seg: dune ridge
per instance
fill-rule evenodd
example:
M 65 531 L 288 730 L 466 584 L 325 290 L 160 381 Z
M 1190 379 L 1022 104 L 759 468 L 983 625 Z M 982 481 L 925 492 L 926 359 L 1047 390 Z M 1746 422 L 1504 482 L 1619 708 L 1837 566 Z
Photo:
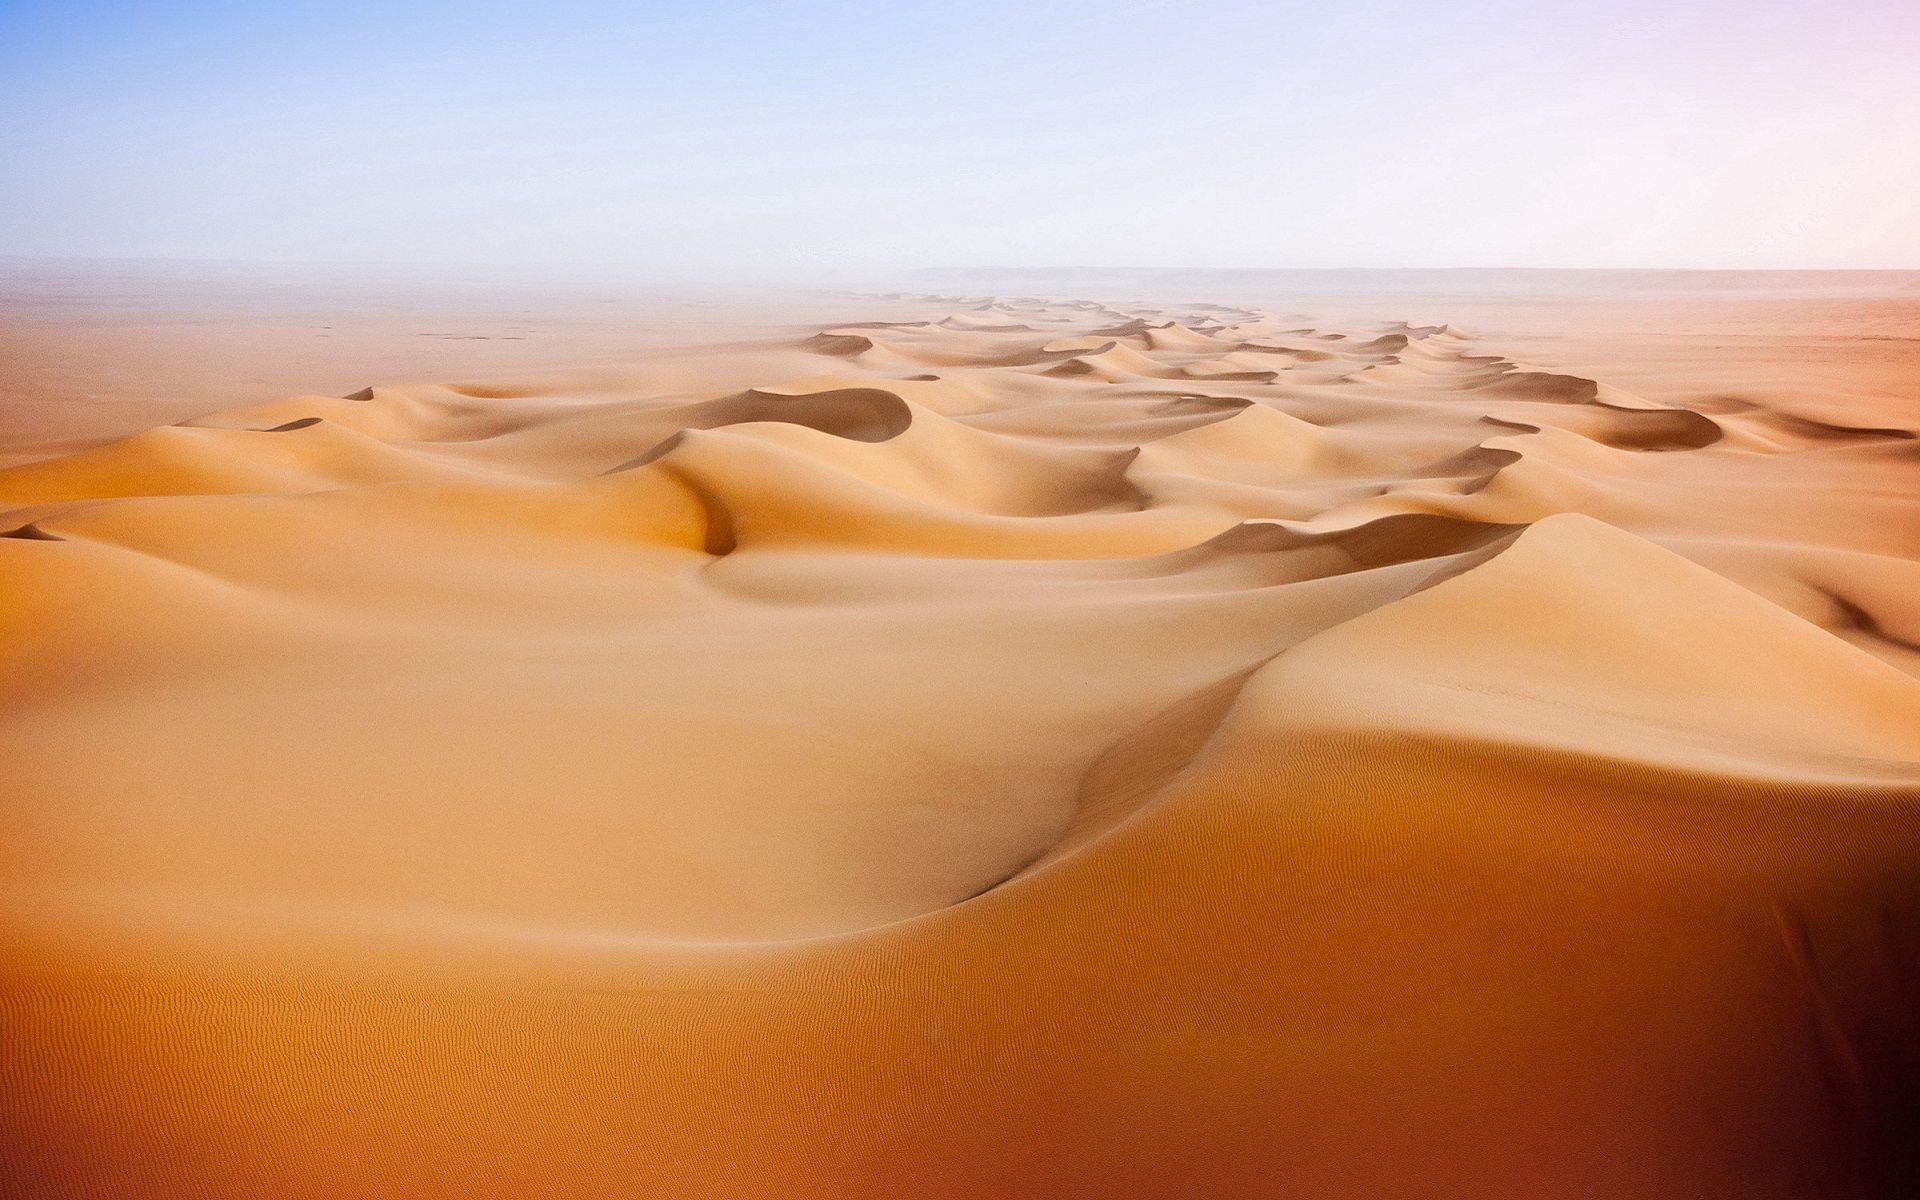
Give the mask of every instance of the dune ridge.
M 1508 356 L 1448 323 L 1315 328 L 1252 308 L 941 296 L 863 300 L 880 314 L 680 361 L 291 396 L 0 470 L 0 755 L 6 767 L 5 1134 L 24 1194 L 727 1196 L 1897 1196 L 1920 1174 L 1920 456 L 1896 412 L 1841 419 L 1728 397 L 1680 406 Z

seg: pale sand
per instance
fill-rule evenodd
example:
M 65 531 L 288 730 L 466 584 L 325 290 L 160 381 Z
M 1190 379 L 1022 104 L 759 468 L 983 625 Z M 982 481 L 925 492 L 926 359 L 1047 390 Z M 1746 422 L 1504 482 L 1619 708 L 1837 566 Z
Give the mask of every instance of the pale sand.
M 1920 295 L 1557 298 L 1547 303 L 1354 295 L 1186 305 L 921 297 L 645 302 L 594 321 L 578 297 L 531 324 L 468 305 L 468 322 L 427 339 L 385 310 L 341 321 L 352 347 L 313 349 L 314 316 L 14 314 L 0 494 L 0 780 L 5 808 L 4 1134 L 19 1195 L 745 1197 L 1825 1197 L 1906 1195 L 1920 1167 Z M 296 348 L 312 378 L 395 381 L 201 414 L 281 379 Z

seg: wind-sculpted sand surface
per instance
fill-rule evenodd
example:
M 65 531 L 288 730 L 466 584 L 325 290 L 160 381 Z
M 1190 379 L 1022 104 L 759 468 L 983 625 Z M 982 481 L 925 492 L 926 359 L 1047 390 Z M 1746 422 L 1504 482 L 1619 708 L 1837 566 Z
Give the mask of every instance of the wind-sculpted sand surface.
M 5 823 L 4 1107 L 9 1186 L 27 1196 L 1045 1197 L 1829 1197 L 1910 1195 L 1920 1161 L 1920 450 L 1909 409 L 1833 419 L 1728 395 L 1680 405 L 1523 363 L 1444 325 L 1310 328 L 1248 308 L 874 300 L 887 319 L 627 366 L 300 397 L 222 413 L 0 471 L 0 754 Z

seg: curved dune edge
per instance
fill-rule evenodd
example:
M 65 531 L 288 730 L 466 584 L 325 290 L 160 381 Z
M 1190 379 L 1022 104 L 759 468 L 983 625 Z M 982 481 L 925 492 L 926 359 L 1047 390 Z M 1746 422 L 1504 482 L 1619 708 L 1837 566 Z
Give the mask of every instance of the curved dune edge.
M 1847 425 L 1727 400 L 1677 408 L 1503 357 L 1446 325 L 1314 330 L 1242 309 L 916 300 L 913 319 L 858 321 L 716 359 L 287 398 L 0 472 L 0 753 L 8 764 L 4 1009 L 20 1124 L 46 1172 L 200 1195 L 280 1194 L 318 1178 L 337 1194 L 404 1195 L 518 1179 L 557 1155 L 583 1165 L 551 1194 L 683 1189 L 694 1195 L 1256 1195 L 1282 1177 L 1312 1196 L 1455 1193 L 1720 1196 L 1897 1194 L 1920 968 L 1908 953 L 1920 890 L 1920 497 L 1911 431 L 1869 413 Z M 50 1061 L 83 1083 L 117 1079 L 89 1117 L 44 1085 Z M 380 1112 L 436 1148 L 412 1157 L 360 1136 Z M 72 1136 L 85 1125 L 162 1130 L 152 1145 Z M 1376 1148 L 1363 1162 L 1337 1149 L 1356 1130 Z

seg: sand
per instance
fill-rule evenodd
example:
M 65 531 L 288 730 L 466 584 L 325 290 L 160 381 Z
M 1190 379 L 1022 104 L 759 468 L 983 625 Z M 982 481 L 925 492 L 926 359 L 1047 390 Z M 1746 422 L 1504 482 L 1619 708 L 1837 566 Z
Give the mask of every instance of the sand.
M 1348 293 L 1195 303 L 929 294 L 642 306 L 592 324 L 568 307 L 504 348 L 500 311 L 425 340 L 381 309 L 299 370 L 375 380 L 359 390 L 258 398 L 315 317 L 20 317 L 3 335 L 31 366 L 8 397 L 0 487 L 0 803 L 4 803 L 4 1139 L 12 1194 L 167 1197 L 1838 1197 L 1911 1195 L 1920 1155 L 1920 296 L 1556 297 L 1537 303 Z

